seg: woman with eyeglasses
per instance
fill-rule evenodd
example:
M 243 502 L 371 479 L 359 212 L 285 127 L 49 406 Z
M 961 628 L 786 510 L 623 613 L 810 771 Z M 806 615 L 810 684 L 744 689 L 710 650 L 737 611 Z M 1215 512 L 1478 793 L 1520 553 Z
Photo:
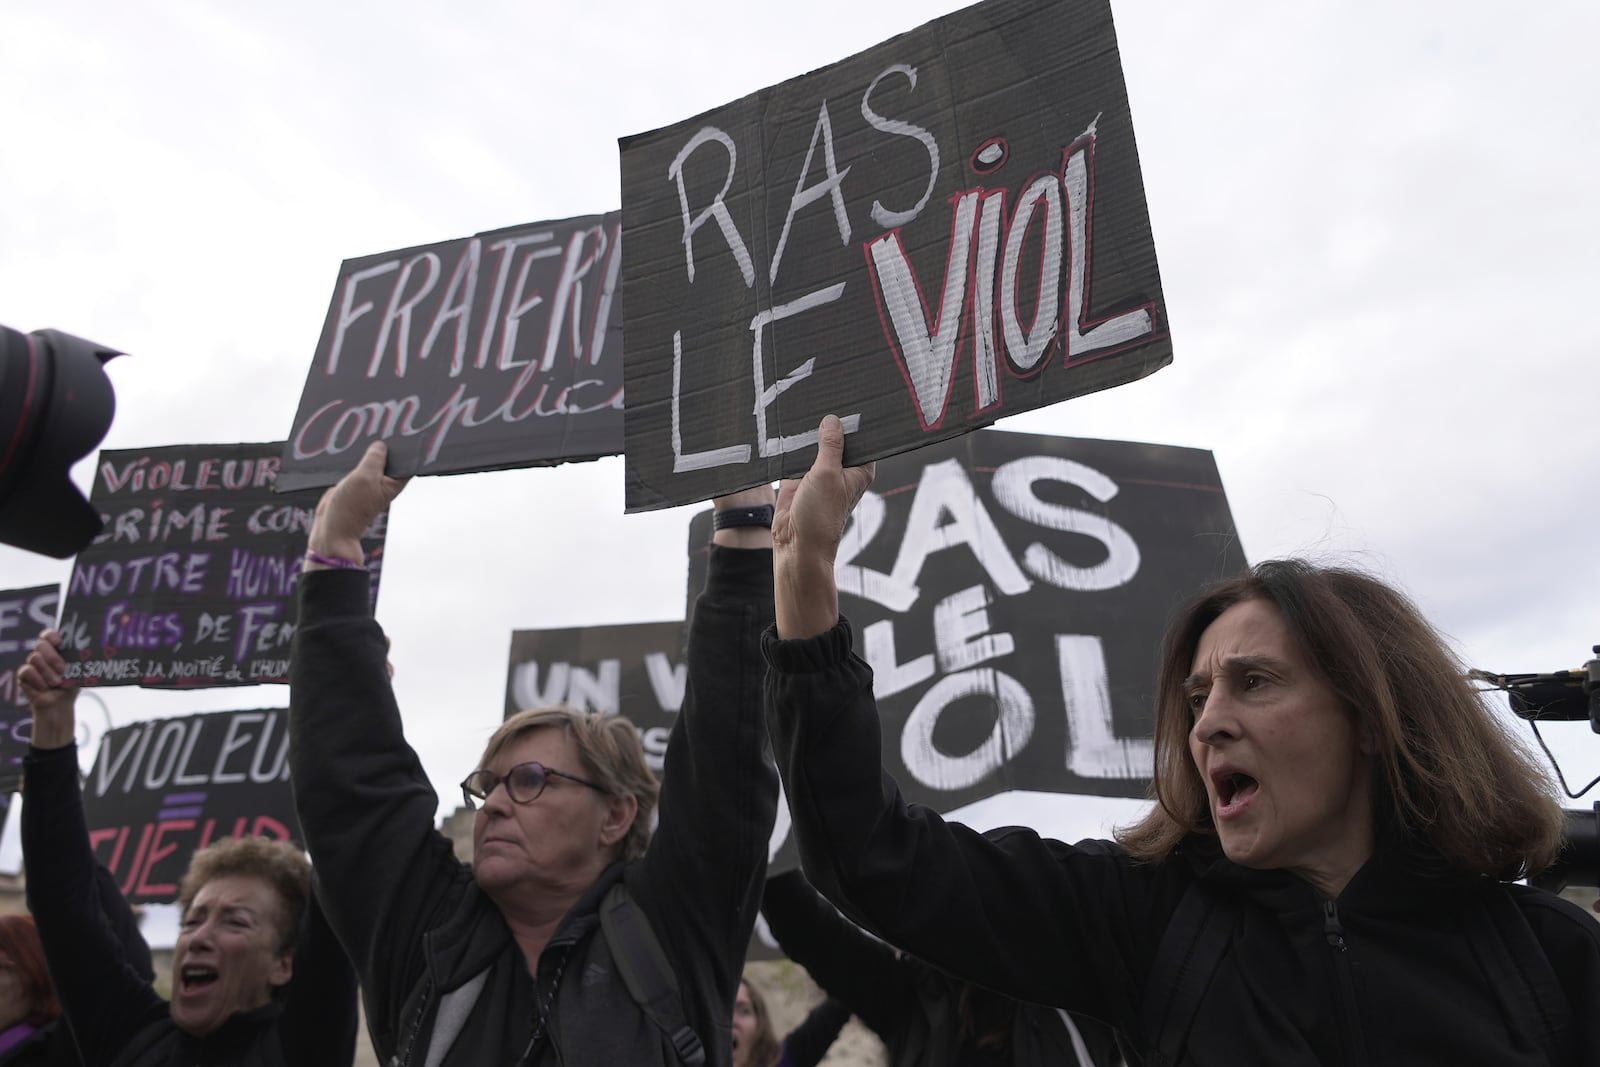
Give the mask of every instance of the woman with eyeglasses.
M 691 616 L 684 697 L 667 747 L 660 799 L 634 727 L 625 720 L 564 708 L 528 710 L 503 723 L 462 785 L 464 801 L 475 810 L 473 863 L 463 865 L 433 823 L 438 800 L 406 739 L 385 668 L 385 637 L 372 617 L 360 536 L 404 486 L 383 474 L 386 452 L 379 443 L 319 504 L 310 534 L 291 669 L 291 766 L 299 814 L 330 922 L 359 969 L 375 1051 L 386 1065 L 702 1064 L 730 1067 L 730 1015 L 759 904 L 777 798 L 776 771 L 764 757 L 759 636 L 772 620 L 771 486 L 719 499 L 706 587 Z M 640 978 L 640 953 L 664 967 L 673 990 Z

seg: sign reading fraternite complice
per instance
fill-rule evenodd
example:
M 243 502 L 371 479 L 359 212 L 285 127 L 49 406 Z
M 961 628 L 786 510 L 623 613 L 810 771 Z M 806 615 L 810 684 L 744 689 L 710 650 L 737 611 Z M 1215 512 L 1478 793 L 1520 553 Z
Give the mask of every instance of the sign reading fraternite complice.
M 808 467 L 821 415 L 837 413 L 846 427 L 846 462 L 859 463 L 965 433 L 999 417 L 1143 377 L 1171 360 L 1171 344 L 1111 13 L 1107 0 L 987 0 L 835 64 L 673 126 L 622 141 L 627 470 L 629 510 L 671 506 L 800 472 Z
M 397 477 L 482 471 L 589 459 L 622 452 L 622 349 L 617 287 L 620 264 L 620 218 L 615 212 L 518 226 L 450 241 L 348 260 L 343 264 L 282 460 L 278 484 L 283 491 L 331 485 L 352 468 L 371 441 L 387 441 L 389 474 Z

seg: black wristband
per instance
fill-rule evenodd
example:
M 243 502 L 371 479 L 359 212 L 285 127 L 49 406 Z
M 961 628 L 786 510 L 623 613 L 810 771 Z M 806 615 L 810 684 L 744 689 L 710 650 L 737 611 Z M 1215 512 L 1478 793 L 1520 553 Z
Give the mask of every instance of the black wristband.
M 744 527 L 756 527 L 771 528 L 775 510 L 773 505 L 768 504 L 759 506 L 721 509 L 714 512 L 714 530 L 719 530 Z

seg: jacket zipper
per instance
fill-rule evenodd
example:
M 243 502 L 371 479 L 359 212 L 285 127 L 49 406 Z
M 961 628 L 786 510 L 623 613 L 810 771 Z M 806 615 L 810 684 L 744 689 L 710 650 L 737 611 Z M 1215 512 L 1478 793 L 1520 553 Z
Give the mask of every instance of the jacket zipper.
M 1338 977 L 1341 1026 L 1345 1047 L 1346 1062 L 1353 1065 L 1363 1065 L 1368 1062 L 1357 1004 L 1348 946 L 1343 928 L 1339 920 L 1336 901 L 1328 900 L 1323 903 L 1325 937 L 1333 952 L 1335 969 Z

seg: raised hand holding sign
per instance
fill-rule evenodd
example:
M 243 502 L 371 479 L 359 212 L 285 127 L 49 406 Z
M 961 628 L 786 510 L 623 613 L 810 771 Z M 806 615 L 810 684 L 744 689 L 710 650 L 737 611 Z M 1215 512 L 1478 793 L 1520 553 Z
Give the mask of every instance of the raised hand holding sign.
M 308 553 L 303 569 L 314 570 L 335 567 L 361 568 L 363 557 L 361 535 L 405 487 L 407 481 L 386 476 L 387 446 L 381 441 L 369 445 L 359 464 L 323 494 L 315 510 L 308 542 Z
M 25 664 L 19 671 L 18 681 L 33 715 L 32 746 L 39 749 L 59 748 L 74 743 L 76 739 L 74 711 L 78 688 L 65 680 L 66 664 L 59 650 L 61 635 L 54 628 L 43 632 Z
M 817 455 L 810 470 L 801 479 L 783 481 L 774 522 L 776 618 L 778 632 L 783 638 L 810 637 L 830 629 L 838 620 L 838 598 L 833 569 L 841 537 L 850 514 L 873 481 L 874 465 L 843 468 L 844 428 L 837 416 L 827 415 L 819 426 Z

